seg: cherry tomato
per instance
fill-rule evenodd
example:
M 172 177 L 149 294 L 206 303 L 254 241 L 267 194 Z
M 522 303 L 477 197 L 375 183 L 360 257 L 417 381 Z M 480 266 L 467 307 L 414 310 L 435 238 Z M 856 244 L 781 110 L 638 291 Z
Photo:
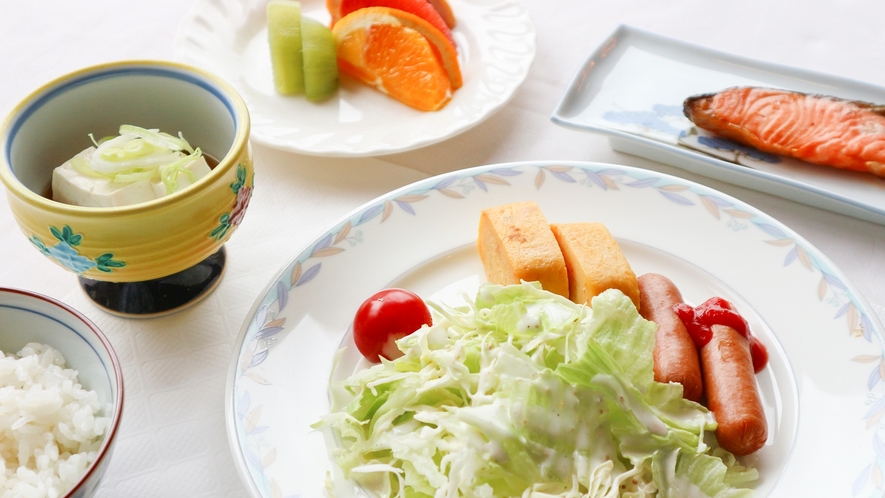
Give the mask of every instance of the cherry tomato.
M 416 331 L 424 324 L 432 325 L 432 318 L 430 312 L 423 300 L 417 295 L 405 289 L 393 288 L 383 290 L 373 295 L 360 306 L 355 315 L 353 326 L 354 340 L 359 351 L 369 360 L 376 363 L 380 362 L 379 354 L 390 361 L 404 354 L 396 347 L 395 341 Z

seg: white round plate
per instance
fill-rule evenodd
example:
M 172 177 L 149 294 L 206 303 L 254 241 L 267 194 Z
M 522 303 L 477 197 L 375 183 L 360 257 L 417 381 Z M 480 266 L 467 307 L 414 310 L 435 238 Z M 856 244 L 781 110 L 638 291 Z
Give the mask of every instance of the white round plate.
M 417 111 L 351 78 L 342 76 L 338 92 L 327 101 L 316 104 L 298 96 L 280 96 L 274 90 L 267 37 L 265 7 L 268 0 L 199 0 L 180 25 L 175 44 L 175 59 L 215 72 L 234 86 L 246 102 L 252 118 L 252 138 L 261 144 L 298 153 L 328 156 L 374 156 L 410 150 L 441 141 L 464 131 L 484 120 L 507 102 L 526 77 L 535 55 L 535 31 L 526 9 L 516 0 L 449 0 L 458 23 L 452 32 L 457 44 L 464 84 L 442 110 L 434 112 Z M 328 24 L 330 19 L 324 0 L 301 0 L 302 14 Z
M 241 477 L 255 497 L 322 497 L 328 483 L 337 497 L 366 496 L 340 475 L 326 454 L 329 434 L 309 427 L 329 410 L 328 387 L 330 376 L 339 377 L 364 366 L 348 332 L 352 317 L 359 304 L 375 291 L 391 286 L 406 287 L 426 297 L 444 295 L 454 287 L 472 287 L 485 280 L 475 244 L 481 209 L 524 200 L 536 200 L 550 222 L 602 221 L 618 240 L 636 274 L 655 272 L 669 276 L 680 288 L 687 302 L 697 304 L 715 295 L 733 301 L 768 348 L 771 361 L 758 377 L 771 435 L 765 447 L 745 460 L 760 470 L 756 496 L 845 496 L 875 487 L 883 463 L 875 449 L 883 447 L 878 421 L 885 411 L 882 326 L 861 296 L 823 254 L 787 227 L 751 206 L 705 186 L 655 172 L 610 164 L 533 162 L 495 165 L 453 172 L 398 189 L 356 210 L 294 256 L 256 301 L 239 334 L 229 372 L 226 405 L 228 436 Z

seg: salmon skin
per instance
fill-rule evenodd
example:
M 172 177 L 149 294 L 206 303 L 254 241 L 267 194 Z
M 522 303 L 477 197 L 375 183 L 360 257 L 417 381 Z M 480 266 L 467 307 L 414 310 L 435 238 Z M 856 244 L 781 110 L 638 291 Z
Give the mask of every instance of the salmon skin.
M 734 87 L 715 93 L 689 97 L 684 103 L 684 114 L 698 127 L 765 152 L 791 157 L 805 161 L 837 168 L 871 173 L 885 178 L 885 106 L 824 96 L 775 89 L 752 87 Z

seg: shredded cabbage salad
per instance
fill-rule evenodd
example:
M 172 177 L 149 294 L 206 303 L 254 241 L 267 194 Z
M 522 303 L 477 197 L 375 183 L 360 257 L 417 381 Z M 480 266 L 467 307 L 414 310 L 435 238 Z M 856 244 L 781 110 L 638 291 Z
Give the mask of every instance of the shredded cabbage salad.
M 342 384 L 331 387 L 350 400 L 343 406 L 337 406 L 315 426 L 331 425 L 341 445 L 331 451 L 345 475 L 382 497 L 412 498 L 477 497 L 571 498 L 576 497 L 752 497 L 751 489 L 736 487 L 758 479 L 758 471 L 741 466 L 730 453 L 717 447 L 710 431 L 717 427 L 711 413 L 701 405 L 682 398 L 682 385 L 656 383 L 652 377 L 655 324 L 641 318 L 631 300 L 618 290 L 609 290 L 594 298 L 589 308 L 542 290 L 535 282 L 509 286 L 482 284 L 472 305 L 456 308 L 429 303 L 437 313 L 434 324 L 397 341 L 405 356 L 355 373 Z
M 130 125 L 121 125 L 118 137 L 106 137 L 97 141 L 90 135 L 96 148 L 91 163 L 80 157 L 72 158 L 72 167 L 82 175 L 100 178 L 106 178 L 116 183 L 130 183 L 142 180 L 154 181 L 159 180 L 163 182 L 167 195 L 177 190 L 179 174 L 184 174 L 192 183 L 198 179 L 196 175 L 186 167 L 203 156 L 199 147 L 195 149 L 180 135 L 176 137 L 155 129 L 147 129 Z

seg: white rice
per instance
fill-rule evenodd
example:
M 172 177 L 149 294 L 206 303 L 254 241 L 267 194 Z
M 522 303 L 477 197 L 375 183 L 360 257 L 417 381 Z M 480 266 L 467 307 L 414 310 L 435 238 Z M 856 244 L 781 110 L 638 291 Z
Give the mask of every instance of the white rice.
M 77 370 L 65 368 L 65 360 L 61 353 L 46 345 L 30 343 L 16 355 L 0 353 L 0 462 L 3 466 L 0 476 L 0 498 L 59 498 L 75 484 L 95 459 L 110 421 L 108 417 L 97 416 L 101 408 L 96 392 L 84 390 L 79 383 Z

